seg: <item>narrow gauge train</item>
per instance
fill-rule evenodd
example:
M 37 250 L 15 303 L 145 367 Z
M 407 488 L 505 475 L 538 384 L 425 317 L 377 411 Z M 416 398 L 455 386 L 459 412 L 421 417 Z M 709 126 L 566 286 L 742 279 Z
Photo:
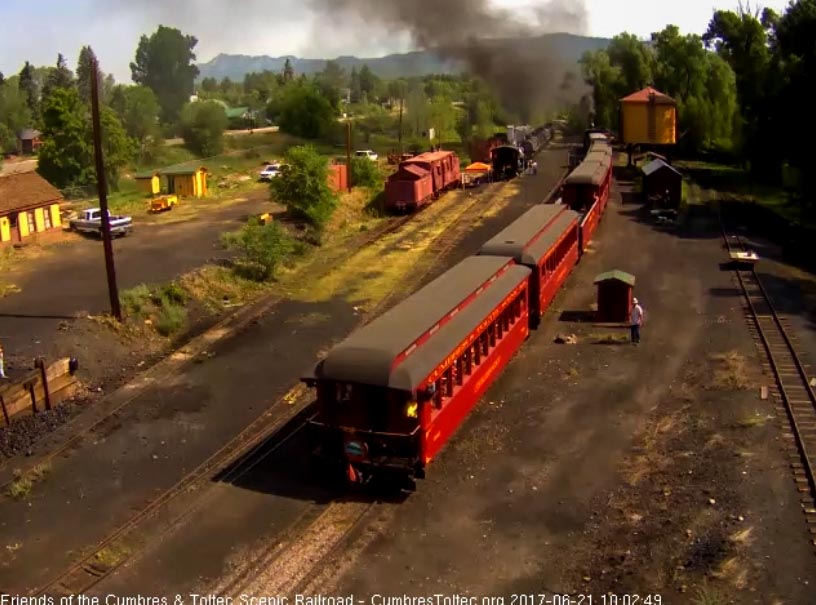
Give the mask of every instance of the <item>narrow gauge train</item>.
M 590 207 L 582 206 L 583 214 L 562 204 L 538 204 L 485 244 L 477 256 L 468 258 L 333 348 L 302 381 L 317 391 L 317 411 L 308 424 L 322 457 L 338 466 L 351 482 L 364 482 L 375 474 L 396 474 L 413 487 L 412 477 L 423 478 L 427 467 L 533 330 L 585 250 L 599 217 L 606 207 L 609 191 L 608 180 L 601 178 L 588 184 L 581 178 L 566 181 L 563 189 L 566 199 L 591 199 Z M 584 163 L 611 171 L 611 152 L 600 145 L 593 150 L 605 156 L 587 159 Z
M 318 412 L 309 424 L 324 455 L 342 465 L 352 481 L 363 481 L 375 472 L 422 477 L 426 468 L 515 352 L 544 313 L 581 254 L 580 215 L 562 205 L 537 205 L 482 247 L 480 255 L 466 260 L 335 347 L 303 381 L 317 388 Z
M 435 151 L 421 154 L 401 162 L 396 172 L 390 176 L 385 185 L 386 206 L 389 210 L 399 212 L 416 210 L 436 199 L 446 190 L 458 185 L 460 177 L 459 157 L 451 151 Z

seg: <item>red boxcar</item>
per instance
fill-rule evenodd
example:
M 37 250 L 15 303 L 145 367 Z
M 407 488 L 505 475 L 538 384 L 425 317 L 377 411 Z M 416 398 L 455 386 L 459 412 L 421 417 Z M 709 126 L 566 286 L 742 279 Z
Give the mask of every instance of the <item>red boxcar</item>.
M 387 180 L 385 187 L 386 205 L 391 210 L 401 212 L 407 210 L 415 210 L 430 202 L 434 196 L 433 183 L 431 173 L 417 165 L 405 163 Z
M 469 146 L 469 154 L 472 162 L 476 162 L 491 163 L 492 159 L 492 150 L 506 143 L 507 142 L 497 135 L 486 140 L 472 140 Z
M 541 317 L 547 309 L 558 291 L 578 261 L 579 253 L 579 229 L 580 215 L 562 205 L 536 205 L 483 246 L 478 254 L 485 256 L 498 256 L 510 258 L 531 269 L 530 290 L 530 317 L 531 327 L 537 327 Z
M 432 461 L 529 334 L 527 301 L 530 270 L 505 257 L 470 257 L 336 346 L 303 382 L 316 387 L 318 412 L 310 422 L 325 457 L 338 462 L 351 480 L 362 480 L 370 474 L 392 471 L 404 476 L 424 476 L 425 466 Z
M 418 166 L 431 173 L 434 191 L 434 196 L 438 196 L 445 190 L 452 186 L 458 185 L 460 177 L 460 169 L 458 156 L 454 153 L 450 151 L 435 151 L 421 154 L 403 162 L 400 166 L 409 165 L 413 165 Z

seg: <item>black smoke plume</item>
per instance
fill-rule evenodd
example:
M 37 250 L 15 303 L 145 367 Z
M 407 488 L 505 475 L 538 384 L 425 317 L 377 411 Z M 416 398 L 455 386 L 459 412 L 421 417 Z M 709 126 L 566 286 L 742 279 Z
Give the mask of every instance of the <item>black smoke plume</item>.
M 526 122 L 550 106 L 557 97 L 566 70 L 552 44 L 541 34 L 559 32 L 583 33 L 586 28 L 587 12 L 582 0 L 553 0 L 538 3 L 530 9 L 507 9 L 492 7 L 488 0 L 308 0 L 311 6 L 335 20 L 356 22 L 361 36 L 375 24 L 397 33 L 408 32 L 418 48 L 431 51 L 445 59 L 461 62 L 471 74 L 479 76 L 491 85 L 505 106 Z

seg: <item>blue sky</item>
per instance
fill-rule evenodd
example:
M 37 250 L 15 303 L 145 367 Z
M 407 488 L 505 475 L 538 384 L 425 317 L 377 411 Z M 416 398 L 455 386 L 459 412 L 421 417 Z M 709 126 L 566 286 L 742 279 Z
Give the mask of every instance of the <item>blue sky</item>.
M 316 16 L 300 0 L 0 0 L 0 71 L 8 75 L 18 72 L 26 59 L 37 65 L 54 64 L 58 52 L 62 52 L 73 68 L 80 47 L 88 43 L 94 48 L 104 71 L 113 73 L 118 81 L 130 82 L 129 63 L 133 57 L 140 35 L 152 32 L 160 23 L 174 26 L 198 38 L 197 54 L 200 61 L 207 61 L 219 53 L 287 55 L 318 58 L 342 55 L 375 56 L 409 49 L 411 45 L 408 36 L 371 27 L 365 29 L 338 26 L 337 22 Z M 685 32 L 703 33 L 715 8 L 735 9 L 739 0 L 617 0 L 585 0 L 589 20 L 581 34 L 608 37 L 625 30 L 644 37 L 674 22 Z M 524 11 L 526 7 L 547 4 L 530 0 L 491 0 L 494 5 Z M 788 0 L 766 0 L 760 5 L 780 10 L 787 6 Z

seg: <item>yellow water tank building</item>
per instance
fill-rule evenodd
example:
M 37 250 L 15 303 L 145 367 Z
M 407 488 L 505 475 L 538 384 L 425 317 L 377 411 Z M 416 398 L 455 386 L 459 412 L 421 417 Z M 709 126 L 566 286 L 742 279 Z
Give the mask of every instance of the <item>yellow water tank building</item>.
M 651 87 L 647 87 L 620 100 L 621 108 L 621 124 L 622 142 L 627 145 L 651 144 L 656 145 L 671 145 L 676 144 L 677 112 L 677 104 L 675 100 Z

